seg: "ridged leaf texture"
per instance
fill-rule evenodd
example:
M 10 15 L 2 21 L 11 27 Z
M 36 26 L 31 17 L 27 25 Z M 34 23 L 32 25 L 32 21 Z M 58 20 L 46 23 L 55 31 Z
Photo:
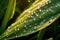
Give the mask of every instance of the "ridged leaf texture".
M 56 20 L 60 17 L 60 11 L 59 13 L 60 7 L 60 0 L 35 0 L 35 2 L 31 5 L 30 6 L 28 9 L 24 10 L 21 14 L 16 20 L 13 24 L 10 25 L 0 37 L 1 40 L 4 39 L 10 39 L 24 36 L 34 33 L 43 29 L 49 26 L 50 25 Z M 13 6 L 15 3 L 13 2 L 16 2 L 16 0 L 11 0 L 13 3 L 10 4 L 14 4 L 12 6 L 13 8 Z M 14 9 L 10 9 L 12 10 Z M 10 7 L 10 6 L 9 5 L 9 7 Z M 14 7 L 14 8 L 15 8 L 16 7 Z M 8 11 L 7 10 L 7 12 L 8 12 Z M 9 13 L 10 13 L 10 12 L 9 11 Z M 4 22 L 4 21 L 3 20 L 3 22 Z

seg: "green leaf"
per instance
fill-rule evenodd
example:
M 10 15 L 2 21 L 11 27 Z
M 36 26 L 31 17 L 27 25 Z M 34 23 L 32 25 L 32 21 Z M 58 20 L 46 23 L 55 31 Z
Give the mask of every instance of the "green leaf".
M 7 8 L 6 13 L 4 17 L 3 21 L 1 25 L 0 30 L 1 33 L 0 34 L 5 30 L 7 23 L 13 16 L 15 11 L 16 4 L 16 0 L 10 0 Z
M 37 40 L 42 40 L 45 32 L 46 32 L 47 29 L 42 29 L 44 30 L 40 30 L 37 36 Z
M 6 0 L 6 3 L 5 0 L 0 0 L 0 27 L 1 25 L 2 19 L 3 19 L 5 14 L 7 5 L 8 5 L 8 0 Z
M 41 1 L 36 4 L 32 6 L 28 9 L 23 12 L 17 19 L 19 20 L 17 21 L 7 28 L 7 29 L 0 37 L 0 39 L 5 38 L 10 39 L 14 38 L 28 35 L 36 32 L 45 28 L 51 24 L 57 19 L 60 17 L 60 12 L 59 14 L 60 6 L 60 1 L 58 0 L 59 1 L 55 0 L 57 1 L 53 0 L 54 1 L 50 0 L 43 0 Z

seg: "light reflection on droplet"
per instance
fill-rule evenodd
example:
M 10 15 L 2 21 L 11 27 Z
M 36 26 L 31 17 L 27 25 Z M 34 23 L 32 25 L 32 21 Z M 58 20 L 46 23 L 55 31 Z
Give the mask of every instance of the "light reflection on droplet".
M 3 39 L 6 40 L 8 39 Z
M 33 18 L 34 22 L 36 19 L 37 18 Z
M 45 22 L 40 22 L 40 25 L 44 23 Z
M 41 12 L 41 8 L 39 11 Z
M 51 1 L 48 2 L 51 3 Z
M 17 30 L 19 31 L 19 27 Z
M 34 26 L 34 29 L 38 28 L 36 27 L 38 26 Z
M 26 30 L 22 31 L 25 32 L 26 32 Z
M 26 26 L 27 25 L 23 26 L 26 27 Z
M 35 15 L 38 16 L 37 12 Z
M 31 26 L 32 25 L 28 26 L 31 27 Z

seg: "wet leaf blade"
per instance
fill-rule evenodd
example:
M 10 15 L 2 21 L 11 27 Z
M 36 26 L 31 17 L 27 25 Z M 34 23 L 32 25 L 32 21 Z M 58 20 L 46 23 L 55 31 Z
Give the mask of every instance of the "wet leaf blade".
M 7 37 L 9 40 L 10 38 L 16 38 L 17 37 L 25 36 L 36 32 L 45 28 L 54 22 L 54 21 L 60 17 L 60 14 L 58 11 L 60 9 L 60 6 L 59 5 L 60 5 L 60 1 L 59 2 L 55 2 L 54 1 L 51 4 L 49 3 L 48 4 L 45 4 L 45 2 L 47 3 L 48 2 L 52 0 L 47 0 L 47 1 L 43 0 L 40 2 L 39 3 L 42 3 L 45 4 L 44 6 L 41 7 L 39 6 L 39 8 L 37 9 L 37 7 L 35 7 L 35 4 L 33 8 L 36 8 L 36 10 L 33 9 L 31 10 L 31 8 L 28 9 L 28 10 L 23 12 L 22 15 L 20 16 L 21 18 L 10 26 L 9 26 L 9 28 L 4 32 L 5 33 L 0 36 L 0 39 L 4 37 Z M 42 4 L 39 4 L 39 5 L 42 5 Z M 30 11 L 33 11 L 30 13 Z M 38 3 L 36 5 L 38 5 Z M 42 9 L 43 7 L 44 9 Z M 56 12 L 58 12 L 57 14 Z M 48 7 L 49 4 L 49 7 Z M 53 5 L 52 4 L 53 3 Z M 51 8 L 51 7 L 53 7 Z M 34 13 L 32 14 L 32 13 Z M 27 25 L 27 24 L 29 24 Z M 44 2 L 44 3 L 43 3 Z M 47 7 L 46 6 L 47 6 Z M 47 8 L 48 7 L 48 8 Z M 24 15 L 23 15 L 24 14 Z M 4 35 L 4 36 L 3 36 Z M 8 37 L 7 37 L 8 36 Z
M 1 32 L 5 30 L 7 23 L 12 17 L 14 15 L 16 4 L 16 0 L 10 0 L 7 8 L 6 13 L 2 22 L 0 29 Z

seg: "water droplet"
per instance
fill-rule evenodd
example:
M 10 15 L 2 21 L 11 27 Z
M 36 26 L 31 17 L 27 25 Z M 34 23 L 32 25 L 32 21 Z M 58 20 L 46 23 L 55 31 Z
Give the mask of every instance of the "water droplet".
M 41 8 L 39 11 L 41 12 Z
M 30 0 L 27 1 L 30 2 Z
M 9 28 L 8 31 L 10 31 Z
M 54 13 L 54 10 L 50 9 L 49 10 L 49 11 Z
M 50 23 L 54 20 L 50 19 L 49 22 Z
M 32 32 L 31 29 L 30 32 Z
M 30 13 L 33 15 L 35 13 Z
M 50 10 L 45 10 L 48 12 Z
M 10 29 L 10 27 L 7 28 Z
M 51 1 L 48 2 L 51 3 Z
M 45 12 L 42 13 L 45 14 Z
M 50 21 L 53 21 L 51 18 Z
M 36 8 L 39 9 L 41 7 L 39 6 Z
M 8 37 L 7 35 L 6 37 Z
M 17 28 L 19 25 L 16 25 Z
M 32 25 L 28 26 L 31 27 L 31 26 Z
M 54 7 L 59 7 L 57 5 Z
M 34 29 L 38 28 L 36 27 L 38 26 L 34 26 Z
M 38 16 L 37 12 L 35 15 Z
M 17 30 L 19 31 L 19 27 Z
M 30 18 L 30 16 L 27 17 Z
M 26 32 L 26 30 L 22 31 L 25 32 Z
M 28 27 L 25 28 L 28 29 Z
M 15 32 L 17 30 L 15 27 Z
M 43 20 L 44 23 L 46 20 Z
M 33 18 L 34 22 L 36 19 L 37 18 Z
M 40 22 L 40 25 L 44 23 L 45 22 Z
M 27 20 L 23 21 L 26 22 L 26 21 Z
M 41 17 L 42 16 L 38 17 L 41 18 Z
M 13 23 L 12 26 L 14 25 Z
M 28 11 L 28 13 L 31 13 L 31 11 Z
M 35 17 L 31 16 L 29 17 L 33 18 Z
M 18 37 L 17 34 L 16 37 Z
M 26 25 L 23 27 L 28 27 Z
M 48 2 L 45 3 L 48 4 Z
M 36 26 L 37 26 L 37 23 L 33 24 Z

